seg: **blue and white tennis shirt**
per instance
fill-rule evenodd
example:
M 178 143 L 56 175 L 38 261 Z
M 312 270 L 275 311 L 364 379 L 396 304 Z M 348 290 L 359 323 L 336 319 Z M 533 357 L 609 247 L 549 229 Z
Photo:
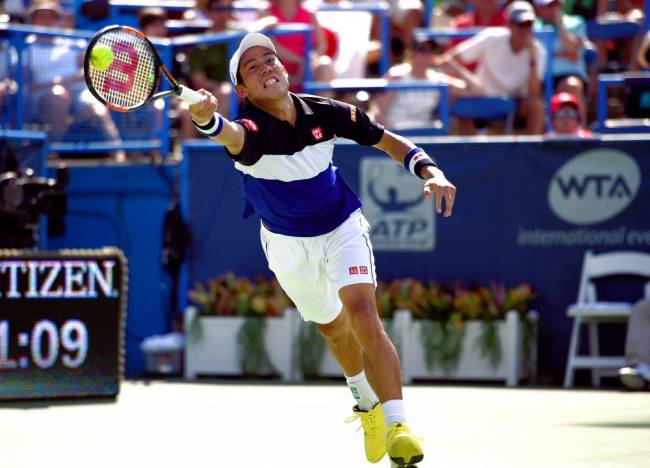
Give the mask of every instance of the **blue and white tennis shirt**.
M 271 231 L 279 234 L 301 237 L 318 236 L 332 231 L 346 220 L 350 214 L 362 206 L 359 198 L 345 182 L 332 162 L 335 140 L 339 137 L 351 139 L 362 145 L 376 145 L 383 136 L 384 129 L 356 107 L 342 102 L 310 95 L 290 94 L 298 111 L 295 128 L 249 103 L 236 121 L 245 129 L 244 145 L 240 154 L 231 156 L 235 162 L 235 166 L 242 174 L 243 197 L 248 204 L 243 216 L 248 217 L 254 210 L 259 214 L 266 227 Z

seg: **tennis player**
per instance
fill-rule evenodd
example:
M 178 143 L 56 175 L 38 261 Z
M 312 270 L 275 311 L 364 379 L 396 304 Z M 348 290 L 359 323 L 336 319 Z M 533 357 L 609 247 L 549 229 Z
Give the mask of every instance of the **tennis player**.
M 407 427 L 402 396 L 400 363 L 394 346 L 385 332 L 378 316 L 375 299 L 376 275 L 368 223 L 360 211 L 361 202 L 332 164 L 335 139 L 341 137 L 381 149 L 416 176 L 422 178 L 424 197 L 435 195 L 436 212 L 451 216 L 456 189 L 426 153 L 406 139 L 385 130 L 356 107 L 337 101 L 310 95 L 289 93 L 287 72 L 279 60 L 272 40 L 258 32 L 244 37 L 229 63 L 230 76 L 237 93 L 246 102 L 238 119 L 230 121 L 217 113 L 218 100 L 206 90 L 200 90 L 206 99 L 189 107 L 198 131 L 223 145 L 242 175 L 244 197 L 247 203 L 244 217 L 255 211 L 261 216 L 260 238 L 269 266 L 286 292 L 294 302 L 304 320 L 315 322 L 343 370 L 356 403 L 352 419 L 359 417 L 363 425 L 366 456 L 370 462 L 377 463 L 387 452 L 394 467 L 411 467 L 424 458 L 420 441 Z

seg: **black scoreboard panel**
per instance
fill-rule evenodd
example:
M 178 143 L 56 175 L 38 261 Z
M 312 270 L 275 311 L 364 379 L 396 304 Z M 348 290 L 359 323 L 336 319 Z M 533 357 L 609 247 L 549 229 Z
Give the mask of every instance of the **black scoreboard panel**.
M 0 251 L 0 399 L 60 398 L 65 397 L 110 397 L 118 394 L 124 366 L 124 332 L 127 290 L 127 263 L 121 252 L 113 248 L 93 250 L 45 252 L 27 251 Z

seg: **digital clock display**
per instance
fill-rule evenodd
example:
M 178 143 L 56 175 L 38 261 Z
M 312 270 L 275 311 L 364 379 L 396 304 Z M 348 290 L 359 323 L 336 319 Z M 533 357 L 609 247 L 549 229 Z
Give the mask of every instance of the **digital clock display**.
M 126 261 L 118 249 L 92 250 L 42 253 L 36 252 L 0 251 L 0 399 L 56 398 L 82 396 L 117 396 L 123 371 L 124 339 L 124 314 L 126 303 Z

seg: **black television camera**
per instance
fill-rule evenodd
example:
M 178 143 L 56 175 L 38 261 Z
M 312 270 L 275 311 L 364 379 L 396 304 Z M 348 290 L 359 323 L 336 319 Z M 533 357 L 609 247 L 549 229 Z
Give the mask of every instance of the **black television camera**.
M 47 215 L 48 236 L 64 235 L 65 230 L 64 217 L 67 210 L 67 197 L 64 190 L 68 180 L 68 170 L 64 167 L 57 169 L 56 179 L 35 176 L 32 169 L 20 169 L 14 154 L 13 148 L 5 141 L 0 148 L 0 248 L 12 248 L 19 249 L 36 248 L 39 237 L 40 215 Z

